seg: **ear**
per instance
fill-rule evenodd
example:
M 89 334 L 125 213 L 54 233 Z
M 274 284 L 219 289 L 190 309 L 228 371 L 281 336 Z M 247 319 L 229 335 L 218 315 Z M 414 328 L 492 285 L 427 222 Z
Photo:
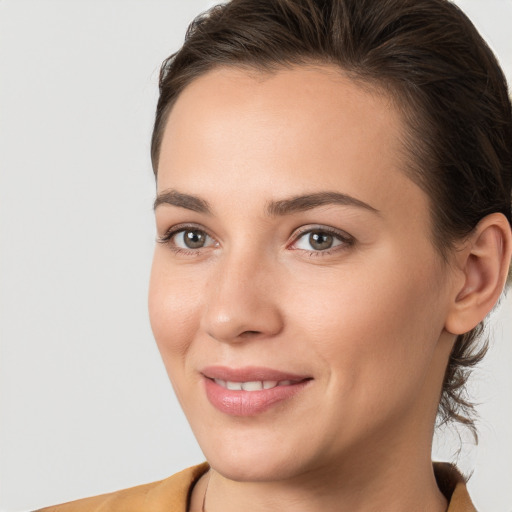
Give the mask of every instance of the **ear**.
M 512 232 L 509 222 L 502 213 L 493 213 L 483 218 L 464 242 L 463 246 L 456 254 L 456 265 L 461 279 L 457 279 L 453 291 L 450 310 L 445 323 L 445 329 L 452 334 L 463 334 L 471 330 L 483 320 L 492 309 L 500 297 L 506 282 L 511 259 L 512 247 Z

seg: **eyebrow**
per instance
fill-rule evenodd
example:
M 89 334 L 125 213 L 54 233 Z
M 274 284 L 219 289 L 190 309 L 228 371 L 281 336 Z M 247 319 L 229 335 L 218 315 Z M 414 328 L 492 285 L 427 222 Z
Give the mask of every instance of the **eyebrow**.
M 377 209 L 366 203 L 349 195 L 330 191 L 295 196 L 290 198 L 276 201 L 271 201 L 267 203 L 267 214 L 270 216 L 283 216 L 316 208 L 322 206 L 334 205 L 353 206 L 364 209 L 377 214 L 380 213 Z M 212 215 L 212 209 L 207 201 L 196 196 L 179 192 L 175 190 L 166 190 L 158 195 L 154 202 L 154 209 L 163 204 L 167 204 L 183 208 L 197 212 Z
M 154 211 L 160 204 L 167 204 L 191 210 L 200 213 L 209 214 L 213 213 L 208 202 L 196 196 L 182 193 L 175 190 L 167 190 L 157 195 L 153 205 Z
M 378 215 L 379 211 L 370 205 L 349 195 L 336 192 L 328 191 L 296 196 L 291 198 L 277 201 L 269 202 L 267 206 L 268 214 L 272 216 L 280 216 L 308 210 L 322 206 L 335 205 L 353 206 L 365 209 Z

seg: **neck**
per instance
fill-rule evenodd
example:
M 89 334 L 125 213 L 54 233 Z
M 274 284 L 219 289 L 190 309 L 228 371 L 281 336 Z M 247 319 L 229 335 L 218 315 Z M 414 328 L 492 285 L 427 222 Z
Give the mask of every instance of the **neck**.
M 330 460 L 322 459 L 322 466 L 316 466 L 311 460 L 306 472 L 294 474 L 280 480 L 275 478 L 269 481 L 250 481 L 227 478 L 212 468 L 210 474 L 205 503 L 205 512 L 268 512 L 277 510 L 285 512 L 408 512 L 421 509 L 431 512 L 446 512 L 447 502 L 437 485 L 431 460 L 432 427 L 414 415 L 401 423 L 393 421 L 393 429 L 383 425 L 381 430 L 361 439 L 342 454 L 334 454 Z
M 363 463 L 351 468 L 340 468 L 302 475 L 292 481 L 264 482 L 239 482 L 225 478 L 212 469 L 198 488 L 197 504 L 201 503 L 205 512 L 237 512 L 244 510 L 251 512 L 268 512 L 278 510 L 285 512 L 364 512 L 409 512 L 417 509 L 420 503 L 423 511 L 446 512 L 447 502 L 437 486 L 430 457 L 420 465 L 416 459 L 413 464 L 407 461 L 401 465 L 398 461 L 392 461 L 382 470 L 363 468 Z

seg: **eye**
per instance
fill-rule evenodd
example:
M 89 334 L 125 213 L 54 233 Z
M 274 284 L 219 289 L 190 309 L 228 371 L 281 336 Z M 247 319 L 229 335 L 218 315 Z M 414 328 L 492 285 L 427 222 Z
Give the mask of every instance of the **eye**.
M 347 246 L 353 244 L 354 239 L 345 233 L 325 228 L 315 228 L 304 231 L 297 236 L 292 248 L 302 250 L 318 252 L 327 251 L 342 245 Z
M 161 243 L 166 243 L 174 249 L 178 251 L 182 250 L 186 251 L 195 250 L 211 246 L 215 246 L 217 243 L 214 239 L 203 230 L 198 228 L 192 227 L 184 228 L 179 226 L 169 230 L 165 235 L 158 240 Z
M 196 249 L 201 248 L 206 246 L 208 242 L 212 240 L 205 232 L 200 230 L 194 229 L 188 229 L 177 232 L 173 237 L 174 242 L 177 247 L 188 249 Z

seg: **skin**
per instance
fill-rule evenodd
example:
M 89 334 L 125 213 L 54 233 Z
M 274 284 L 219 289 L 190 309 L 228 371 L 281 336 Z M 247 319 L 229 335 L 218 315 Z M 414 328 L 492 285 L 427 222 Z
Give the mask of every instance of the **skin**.
M 447 329 L 447 322 L 454 321 L 453 298 L 464 282 L 462 274 L 443 262 L 432 244 L 428 196 L 406 176 L 400 141 L 403 136 L 403 121 L 386 96 L 362 89 L 335 69 L 325 66 L 288 69 L 269 74 L 224 68 L 213 70 L 186 86 L 172 110 L 163 136 L 156 189 L 162 198 L 170 189 L 208 201 L 210 213 L 193 211 L 191 205 L 160 203 L 156 208 L 157 233 L 162 239 L 173 226 L 189 224 L 209 235 L 203 247 L 185 250 L 179 235 L 156 245 L 150 285 L 149 308 L 154 335 L 176 393 L 210 466 L 207 511 L 380 511 L 445 511 L 447 502 L 436 486 L 431 463 L 431 440 L 443 376 L 455 335 Z M 207 401 L 200 369 L 208 365 L 263 366 L 312 377 L 307 386 L 294 397 L 256 416 L 235 417 L 220 412 Z M 268 213 L 269 202 L 324 191 L 347 194 L 376 210 L 353 205 L 329 204 L 281 215 Z M 343 235 L 329 251 L 314 250 L 301 228 L 332 229 Z M 200 510 L 206 482 L 203 478 L 193 492 L 191 509 Z

